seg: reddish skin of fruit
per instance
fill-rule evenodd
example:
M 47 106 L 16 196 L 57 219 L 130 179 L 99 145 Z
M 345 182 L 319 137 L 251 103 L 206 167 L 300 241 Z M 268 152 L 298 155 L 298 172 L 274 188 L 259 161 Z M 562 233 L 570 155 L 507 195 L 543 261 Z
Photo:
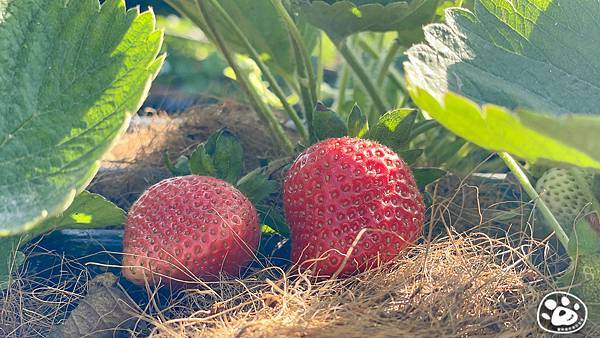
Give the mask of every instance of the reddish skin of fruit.
M 164 180 L 148 189 L 136 202 L 129 212 L 124 235 L 123 275 L 133 283 L 144 284 L 147 280 L 151 285 L 158 280 L 160 276 L 183 281 L 193 281 L 195 276 L 204 280 L 216 280 L 220 274 L 237 274 L 253 258 L 252 253 L 258 246 L 260 235 L 257 212 L 251 202 L 238 190 L 227 182 L 212 177 L 198 176 L 184 176 Z
M 284 185 L 284 206 L 286 219 L 290 227 L 292 236 L 292 261 L 304 267 L 309 267 L 320 276 L 333 276 L 339 270 L 340 276 L 346 276 L 389 261 L 395 257 L 421 234 L 424 220 L 424 204 L 409 167 L 390 149 L 373 141 L 345 137 L 325 140 L 310 147 L 299 156 L 289 170 Z M 358 237 L 358 242 L 344 264 L 346 254 Z M 366 229 L 360 238 L 361 229 Z

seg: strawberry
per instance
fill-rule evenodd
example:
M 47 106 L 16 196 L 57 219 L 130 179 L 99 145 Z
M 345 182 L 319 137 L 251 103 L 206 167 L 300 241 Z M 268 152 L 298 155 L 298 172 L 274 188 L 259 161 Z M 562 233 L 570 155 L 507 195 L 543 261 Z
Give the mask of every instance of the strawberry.
M 373 141 L 345 137 L 325 140 L 310 147 L 299 156 L 288 171 L 284 184 L 284 208 L 286 219 L 290 227 L 292 240 L 292 262 L 308 265 L 322 276 L 333 276 L 339 269 L 340 275 L 348 275 L 391 260 L 421 235 L 424 219 L 424 204 L 410 169 L 391 149 Z M 352 252 L 346 260 L 346 255 L 352 247 Z
M 158 279 L 153 277 L 162 276 L 176 280 L 190 281 L 195 276 L 208 280 L 215 280 L 221 273 L 230 274 L 238 274 L 241 268 L 251 260 L 253 251 L 257 249 L 260 235 L 257 212 L 252 204 L 242 193 L 229 183 L 213 177 L 191 175 L 166 179 L 148 189 L 132 207 L 129 212 L 125 228 L 124 243 L 123 273 L 126 278 L 135 283 L 142 284 L 147 280 L 151 283 Z

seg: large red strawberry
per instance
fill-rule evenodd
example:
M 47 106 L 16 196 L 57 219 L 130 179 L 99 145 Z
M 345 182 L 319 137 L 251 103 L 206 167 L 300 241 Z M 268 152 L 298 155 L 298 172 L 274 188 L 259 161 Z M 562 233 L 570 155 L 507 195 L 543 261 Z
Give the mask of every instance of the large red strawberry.
M 154 282 L 161 276 L 177 280 L 188 281 L 193 280 L 194 276 L 204 279 L 216 279 L 221 273 L 230 274 L 238 274 L 241 268 L 252 259 L 252 253 L 258 246 L 260 234 L 257 212 L 249 200 L 238 190 L 227 182 L 211 177 L 190 175 L 163 180 L 146 191 L 133 206 L 129 212 L 125 228 L 124 241 L 123 273 L 126 278 L 135 283 Z
M 292 234 L 292 261 L 309 266 L 322 276 L 332 276 L 339 270 L 341 275 L 351 274 L 391 260 L 421 234 L 424 218 L 424 204 L 409 167 L 390 148 L 369 140 L 345 137 L 325 140 L 310 147 L 299 156 L 291 167 L 284 183 L 284 203 L 285 215 Z

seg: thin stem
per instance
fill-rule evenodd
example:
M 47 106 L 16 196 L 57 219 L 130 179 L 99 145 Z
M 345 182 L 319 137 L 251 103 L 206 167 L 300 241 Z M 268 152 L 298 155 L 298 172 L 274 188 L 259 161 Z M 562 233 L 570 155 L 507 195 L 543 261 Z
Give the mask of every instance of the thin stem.
M 350 49 L 346 43 L 342 41 L 342 43 L 338 45 L 338 49 L 341 54 L 344 58 L 357 77 L 361 82 L 365 88 L 370 97 L 379 113 L 382 114 L 386 112 L 388 105 L 382 97 L 379 92 L 366 70 L 355 55 Z
M 320 96 L 321 90 L 321 84 L 323 83 L 324 71 L 323 49 L 323 45 L 322 36 L 319 36 L 318 41 L 318 49 L 317 68 L 316 89 L 318 96 Z
M 252 45 L 246 36 L 227 12 L 219 3 L 217 0 L 209 0 L 211 4 L 227 22 L 227 24 L 231 27 L 238 38 L 240 39 L 252 58 L 255 62 L 265 77 L 271 88 L 283 106 L 288 115 L 289 116 L 304 139 L 308 142 L 308 134 L 303 123 L 296 112 L 288 102 L 286 96 L 269 69 L 263 61 L 258 53 Z
M 297 81 L 298 85 L 300 98 L 301 98 L 304 112 L 307 123 L 309 137 L 309 141 L 311 144 L 314 140 L 313 111 L 316 105 L 316 101 L 313 101 L 312 96 L 309 89 L 307 88 L 306 83 L 302 83 L 305 78 L 306 71 L 301 62 L 296 62 L 298 77 Z M 298 48 L 294 47 L 294 55 L 296 60 L 302 59 L 301 58 Z M 292 44 L 296 45 L 295 42 Z
M 341 77 L 338 84 L 338 91 L 336 109 L 337 112 L 340 112 L 346 100 L 346 92 L 350 77 L 350 71 L 348 66 L 344 64 L 342 66 L 341 73 Z
M 405 84 L 404 82 L 404 78 L 400 75 L 396 69 L 392 68 L 388 71 L 387 75 L 390 81 L 401 91 L 405 98 L 409 97 L 408 89 L 407 89 Z
M 242 88 L 246 93 L 257 112 L 266 122 L 278 141 L 284 146 L 290 154 L 293 150 L 293 145 L 285 133 L 279 122 L 273 113 L 260 97 L 250 82 L 245 72 L 238 65 L 233 54 L 228 48 L 224 40 L 214 24 L 213 19 L 210 15 L 203 15 L 204 19 L 208 28 L 214 37 L 217 45 L 232 68 Z M 201 13 L 208 13 L 205 2 L 196 0 L 196 3 L 199 7 Z
M 434 120 L 427 120 L 425 121 L 424 121 L 418 125 L 412 130 L 411 135 L 419 135 L 425 132 L 438 126 L 440 125 Z
M 377 84 L 382 85 L 385 79 L 387 73 L 398 52 L 401 48 L 401 44 L 399 43 L 398 39 L 395 39 L 392 45 L 388 50 L 384 59 L 380 67 L 377 79 Z
M 569 240 L 568 236 L 544 201 L 540 197 L 527 176 L 517 161 L 509 154 L 505 152 L 497 153 L 507 166 L 515 176 L 531 199 L 535 202 L 548 226 L 550 226 L 563 246 L 568 249 Z
M 379 52 L 364 39 L 363 38 L 359 38 L 358 43 L 359 47 L 365 52 L 372 58 L 374 59 L 378 59 L 379 57 Z
M 270 0 L 280 16 L 285 22 L 292 39 L 295 43 L 294 45 L 297 49 L 301 57 L 301 60 L 305 67 L 308 79 L 308 88 L 310 92 L 312 101 L 316 104 L 318 97 L 316 91 L 317 85 L 309 53 L 306 48 L 302 37 L 294 21 L 283 4 L 281 0 Z

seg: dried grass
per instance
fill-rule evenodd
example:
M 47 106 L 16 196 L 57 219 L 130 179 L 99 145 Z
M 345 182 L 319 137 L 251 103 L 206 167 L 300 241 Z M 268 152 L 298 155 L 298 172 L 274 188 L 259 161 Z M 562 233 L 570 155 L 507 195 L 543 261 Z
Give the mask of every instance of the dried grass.
M 135 336 L 174 337 L 435 337 L 483 337 L 490 336 L 517 337 L 542 335 L 535 322 L 535 307 L 543 294 L 554 288 L 548 266 L 559 259 L 545 243 L 532 240 L 528 234 L 503 228 L 492 235 L 482 232 L 496 214 L 488 212 L 493 193 L 475 196 L 479 225 L 456 231 L 470 209 L 456 198 L 465 198 L 463 190 L 474 186 L 464 182 L 444 193 L 445 186 L 430 190 L 433 200 L 425 238 L 392 263 L 344 280 L 316 280 L 306 273 L 292 269 L 284 271 L 276 267 L 265 268 L 239 280 L 226 280 L 175 293 L 148 289 L 149 301 L 140 305 L 137 328 L 130 334 Z M 42 337 L 53 327 L 63 322 L 86 293 L 91 274 L 88 267 L 62 258 L 57 266 L 52 267 L 52 279 L 37 277 L 50 272 L 24 268 L 13 287 L 0 295 L 0 336 L 17 337 Z M 531 214 L 523 213 L 512 221 L 528 224 Z M 530 213 L 530 208 L 522 202 L 515 201 L 523 207 L 519 209 Z M 539 255 L 544 258 L 533 265 Z M 527 226 L 520 224 L 514 227 L 520 229 Z M 485 202 L 488 209 L 480 208 Z
M 535 306 L 542 293 L 551 287 L 541 273 L 528 264 L 526 254 L 484 234 L 462 235 L 455 234 L 451 237 L 441 238 L 429 244 L 417 245 L 394 263 L 345 280 L 319 281 L 304 273 L 290 275 L 267 270 L 245 280 L 219 284 L 199 295 L 197 290 L 186 291 L 177 301 L 167 319 L 179 310 L 175 319 L 160 320 L 158 316 L 150 320 L 155 328 L 150 336 L 157 337 L 390 337 L 494 336 L 515 337 L 539 333 L 533 315 Z
M 138 196 L 150 186 L 171 175 L 164 165 L 163 155 L 167 151 L 174 162 L 180 155 L 189 155 L 199 143 L 203 142 L 213 133 L 222 128 L 227 127 L 239 137 L 244 151 L 244 160 L 247 172 L 259 166 L 261 158 L 275 158 L 279 154 L 267 131 L 254 112 L 247 107 L 233 102 L 220 104 L 197 106 L 176 115 L 169 115 L 148 109 L 143 117 L 137 116 L 133 119 L 127 132 L 103 159 L 101 170 L 90 185 L 89 190 L 101 194 L 126 209 L 136 200 Z

